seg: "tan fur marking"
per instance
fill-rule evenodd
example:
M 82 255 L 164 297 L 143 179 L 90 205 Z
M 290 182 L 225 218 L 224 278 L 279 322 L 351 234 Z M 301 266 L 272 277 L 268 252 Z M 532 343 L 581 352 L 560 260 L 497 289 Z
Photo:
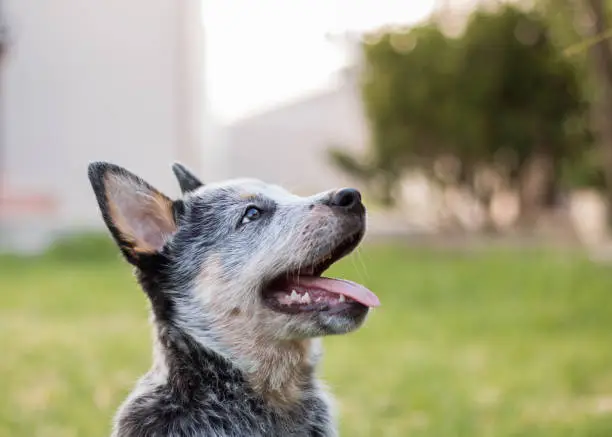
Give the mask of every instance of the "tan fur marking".
M 265 331 L 267 323 L 274 317 L 282 317 L 271 311 L 266 309 L 258 302 L 248 302 L 248 297 L 238 292 L 225 289 L 217 284 L 216 293 L 203 292 L 199 297 L 215 317 L 212 322 L 217 325 L 216 331 L 221 338 L 221 346 L 231 357 L 233 362 L 239 363 L 246 374 L 252 388 L 277 408 L 285 410 L 289 409 L 302 398 L 304 385 L 312 377 L 313 365 L 311 361 L 313 340 L 287 340 L 283 341 L 271 338 L 271 333 Z M 219 260 L 211 259 L 200 275 L 201 284 L 205 284 L 209 278 L 220 278 L 221 265 Z M 251 297 L 253 293 L 249 291 Z
M 243 317 L 239 322 L 236 317 L 231 327 L 227 327 L 223 333 L 223 340 L 240 362 L 248 363 L 247 377 L 253 389 L 273 405 L 278 408 L 286 410 L 291 408 L 301 399 L 303 389 L 313 370 L 309 362 L 311 340 L 277 341 L 273 342 L 257 332 L 257 325 Z
M 141 221 L 149 221 L 148 225 L 157 228 L 153 231 L 158 232 L 164 236 L 171 235 L 176 229 L 172 209 L 172 201 L 162 194 L 156 191 L 147 192 L 139 191 L 143 189 L 114 175 L 107 175 L 105 178 L 106 196 L 110 217 L 114 225 L 125 239 L 134 245 L 134 253 L 153 253 L 161 248 L 156 247 L 144 238 L 139 238 L 139 233 L 135 226 Z M 138 213 L 133 217 L 128 217 L 118 202 L 118 196 L 133 197 L 130 201 L 138 203 L 138 207 L 131 205 Z
M 296 340 L 273 346 L 267 343 L 252 345 L 260 361 L 260 369 L 249 374 L 249 379 L 253 387 L 270 403 L 281 409 L 289 409 L 301 398 L 304 385 L 308 380 L 313 369 L 308 362 L 311 340 Z

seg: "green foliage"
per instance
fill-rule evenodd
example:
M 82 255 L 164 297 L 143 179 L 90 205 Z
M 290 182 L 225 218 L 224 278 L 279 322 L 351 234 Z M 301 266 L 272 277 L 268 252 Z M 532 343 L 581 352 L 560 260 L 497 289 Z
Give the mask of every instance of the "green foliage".
M 364 106 L 371 123 L 373 138 L 373 158 L 378 168 L 393 174 L 398 174 L 402 168 L 415 162 L 429 162 L 436 152 L 446 150 L 450 141 L 448 123 L 452 122 L 451 115 L 456 112 L 454 65 L 456 61 L 456 45 L 442 34 L 435 25 L 431 24 L 403 32 L 383 34 L 376 43 L 363 46 L 367 63 L 363 87 Z
M 591 188 L 603 191 L 606 187 L 605 172 L 602 162 L 600 150 L 590 150 L 573 159 L 563 159 L 561 166 L 561 177 L 562 183 L 565 187 L 580 188 Z
M 329 151 L 329 157 L 332 163 L 347 173 L 357 178 L 364 180 L 369 180 L 372 176 L 373 171 L 371 167 L 346 152 L 340 148 L 331 148 Z
M 571 147 L 564 124 L 574 117 L 580 117 L 585 109 L 574 69 L 559 50 L 550 43 L 546 23 L 533 14 L 527 14 L 507 6 L 498 13 L 490 14 L 479 12 L 473 15 L 463 37 L 464 51 L 458 73 L 461 82 L 457 88 L 463 91 L 466 103 L 479 122 L 481 129 L 480 135 L 474 137 L 472 142 L 481 143 L 474 156 L 488 161 L 503 146 L 513 151 L 518 158 L 518 165 L 524 163 L 535 153 L 544 153 L 555 159 L 568 155 L 579 148 Z M 571 144 L 576 145 L 574 137 Z
M 364 106 L 372 131 L 370 156 L 372 169 L 366 178 L 371 180 L 374 173 L 384 174 L 392 185 L 406 168 L 417 167 L 430 171 L 440 157 L 453 156 L 459 159 L 462 165 L 461 179 L 469 183 L 473 181 L 476 169 L 489 165 L 503 165 L 516 184 L 526 164 L 535 156 L 546 156 L 558 170 L 562 160 L 571 161 L 590 147 L 586 118 L 587 106 L 576 67 L 551 40 L 547 22 L 535 12 L 524 12 L 511 6 L 505 6 L 494 12 L 477 11 L 471 17 L 463 34 L 457 38 L 446 37 L 434 22 L 404 30 L 388 31 L 369 36 L 363 47 L 366 64 L 362 91 Z M 351 168 L 360 168 L 360 163 L 352 158 Z M 513 156 L 512 160 L 500 162 L 500 156 Z M 350 160 L 343 156 L 344 164 Z

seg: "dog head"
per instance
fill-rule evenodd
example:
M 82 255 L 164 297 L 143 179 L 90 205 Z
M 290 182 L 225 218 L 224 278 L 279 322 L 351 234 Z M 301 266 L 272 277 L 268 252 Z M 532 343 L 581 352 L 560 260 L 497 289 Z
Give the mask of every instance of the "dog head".
M 272 340 L 301 339 L 352 331 L 362 324 L 370 308 L 379 305 L 376 296 L 362 286 L 345 280 L 325 278 L 321 276 L 326 269 L 356 248 L 365 233 L 365 211 L 359 192 L 353 189 L 329 191 L 306 198 L 294 195 L 279 187 L 254 180 L 238 180 L 205 185 L 184 166 L 176 163 L 173 168 L 183 192 L 181 199 L 172 200 L 135 175 L 118 166 L 100 162 L 89 165 L 89 176 L 105 222 L 126 259 L 136 267 L 142 283 L 150 297 L 155 315 L 191 328 L 204 325 L 225 326 L 234 323 L 244 323 L 244 329 L 258 329 L 258 335 Z

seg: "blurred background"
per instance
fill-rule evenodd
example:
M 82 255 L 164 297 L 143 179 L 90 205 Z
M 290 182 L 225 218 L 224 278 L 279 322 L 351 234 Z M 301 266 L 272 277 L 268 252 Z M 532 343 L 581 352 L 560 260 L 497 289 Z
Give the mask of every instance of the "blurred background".
M 368 209 L 369 232 L 361 252 L 334 266 L 334 273 L 362 282 L 377 293 L 383 304 L 359 333 L 325 339 L 327 353 L 322 372 L 338 398 L 342 436 L 508 437 L 529 436 L 611 437 L 612 427 L 612 1 L 608 0 L 299 0 L 0 0 L 0 437 L 108 436 L 111 417 L 138 377 L 148 369 L 151 357 L 146 300 L 106 233 L 85 172 L 89 161 L 110 160 L 135 172 L 169 195 L 179 194 L 169 165 L 178 159 L 207 181 L 254 176 L 306 195 L 347 184 L 361 189 Z

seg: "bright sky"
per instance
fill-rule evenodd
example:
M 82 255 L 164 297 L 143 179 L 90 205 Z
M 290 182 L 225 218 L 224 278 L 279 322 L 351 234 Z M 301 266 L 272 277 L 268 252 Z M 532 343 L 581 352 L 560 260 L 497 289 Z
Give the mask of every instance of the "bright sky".
M 267 107 L 326 85 L 334 71 L 345 63 L 346 57 L 342 50 L 328 41 L 325 35 L 344 31 L 367 30 L 386 24 L 403 24 L 415 22 L 427 17 L 437 0 L 204 0 L 204 21 L 206 36 L 206 72 L 208 103 L 215 117 L 222 123 L 231 121 Z

